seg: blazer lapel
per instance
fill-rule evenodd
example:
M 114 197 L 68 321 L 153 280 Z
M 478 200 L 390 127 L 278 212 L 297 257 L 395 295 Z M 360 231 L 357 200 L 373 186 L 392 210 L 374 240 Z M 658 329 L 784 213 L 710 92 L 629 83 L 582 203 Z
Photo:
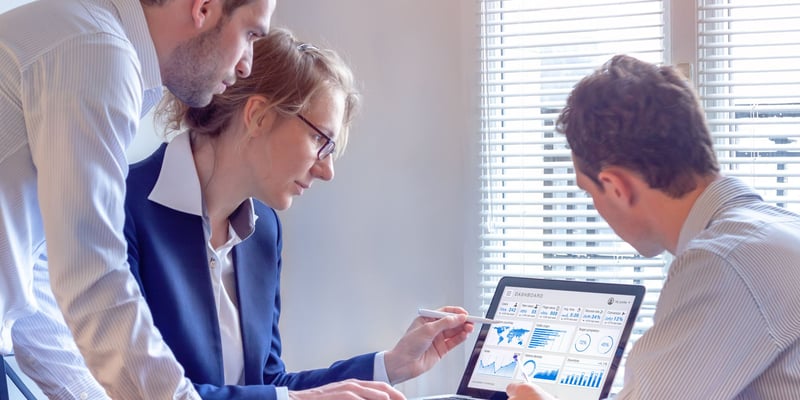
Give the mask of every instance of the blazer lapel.
M 252 237 L 234 248 L 233 255 L 237 285 L 237 290 L 245 365 L 245 384 L 262 384 L 264 367 L 270 348 L 273 337 L 273 318 L 275 314 L 275 291 L 277 287 L 277 277 L 274 270 L 264 256 L 266 250 L 253 245 Z

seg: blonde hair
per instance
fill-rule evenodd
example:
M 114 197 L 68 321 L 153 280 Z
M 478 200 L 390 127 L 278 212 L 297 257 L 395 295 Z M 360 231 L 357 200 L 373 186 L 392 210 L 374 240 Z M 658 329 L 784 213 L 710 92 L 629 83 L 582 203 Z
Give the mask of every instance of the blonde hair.
M 321 49 L 298 41 L 289 30 L 274 27 L 265 37 L 254 43 L 252 70 L 249 77 L 239 79 L 222 94 L 215 95 L 209 105 L 197 108 L 189 107 L 168 92 L 156 111 L 157 118 L 164 122 L 167 129 L 177 131 L 187 130 L 193 134 L 216 137 L 226 130 L 251 96 L 260 95 L 266 97 L 271 103 L 271 108 L 284 117 L 295 116 L 306 110 L 314 96 L 324 90 L 340 90 L 345 96 L 344 118 L 337 142 L 337 156 L 346 146 L 350 125 L 360 103 L 360 96 L 355 87 L 351 70 L 337 53 L 331 50 Z

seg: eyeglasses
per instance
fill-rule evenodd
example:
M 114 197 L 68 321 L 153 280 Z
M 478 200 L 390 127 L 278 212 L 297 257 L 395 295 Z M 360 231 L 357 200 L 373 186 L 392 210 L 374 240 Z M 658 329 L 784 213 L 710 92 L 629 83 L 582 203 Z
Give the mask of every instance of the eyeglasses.
M 297 117 L 320 135 L 326 140 L 324 144 L 319 148 L 317 155 L 318 160 L 323 160 L 325 159 L 334 152 L 336 143 L 335 141 L 312 123 L 301 115 L 297 113 Z

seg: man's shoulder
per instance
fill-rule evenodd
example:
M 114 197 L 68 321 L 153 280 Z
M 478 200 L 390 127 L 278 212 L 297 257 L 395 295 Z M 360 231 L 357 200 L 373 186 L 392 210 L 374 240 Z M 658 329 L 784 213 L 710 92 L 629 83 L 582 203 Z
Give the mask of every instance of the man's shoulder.
M 37 0 L 14 9 L 3 15 L 4 39 L 9 40 L 16 40 L 25 45 L 36 48 L 49 43 L 51 47 L 57 47 L 59 43 L 75 40 L 77 38 L 99 34 L 108 34 L 127 39 L 119 11 L 111 1 L 107 0 Z M 35 31 L 31 29 L 32 25 L 38 27 Z
M 760 201 L 724 208 L 719 210 L 706 228 L 688 244 L 686 249 L 676 260 L 682 268 L 705 268 L 711 265 L 723 266 L 720 273 L 733 273 L 745 282 L 756 299 L 771 297 L 776 287 L 787 285 L 794 287 L 800 285 L 800 271 L 796 262 L 800 259 L 800 216 L 782 208 Z M 773 299 L 773 303 L 787 300 L 787 298 Z M 800 303 L 792 305 L 800 312 Z
M 794 243 L 796 247 L 800 249 L 800 216 L 788 210 L 761 201 L 719 209 L 704 230 L 688 244 L 687 249 L 709 249 L 728 257 L 731 252 L 744 250 L 751 251 L 768 251 L 776 245 L 783 243 Z
M 706 229 L 710 236 L 731 234 L 743 236 L 757 242 L 761 239 L 768 241 L 770 234 L 780 234 L 785 231 L 797 233 L 791 237 L 800 243 L 800 215 L 781 207 L 759 200 L 723 208 L 719 210 Z
M 102 69 L 85 67 L 93 64 L 106 65 L 115 69 L 121 66 L 139 64 L 135 47 L 128 36 L 118 13 L 110 2 L 105 0 L 37 0 L 10 11 L 0 17 L 0 40 L 4 45 L 6 51 L 12 53 L 16 64 L 23 71 L 33 66 L 37 66 L 44 71 L 55 69 L 61 71 L 71 71 L 69 80 L 81 76 L 80 71 L 97 71 Z

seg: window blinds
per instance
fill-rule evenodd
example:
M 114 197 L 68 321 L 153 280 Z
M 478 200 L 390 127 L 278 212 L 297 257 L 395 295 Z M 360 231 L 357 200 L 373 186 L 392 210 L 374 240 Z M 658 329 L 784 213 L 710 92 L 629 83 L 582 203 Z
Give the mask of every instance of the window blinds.
M 503 275 L 641 283 L 649 289 L 634 336 L 648 327 L 668 260 L 662 257 L 649 259 L 640 257 L 635 250 L 618 238 L 593 208 L 591 200 L 576 188 L 568 147 L 562 135 L 554 133 L 555 120 L 573 85 L 615 54 L 626 53 L 651 62 L 662 62 L 664 57 L 664 14 L 662 1 L 640 0 L 619 1 L 583 0 L 542 1 L 526 0 L 481 1 L 481 228 L 482 304 L 487 307 L 497 281 Z
M 724 174 L 739 177 L 755 188 L 765 200 L 800 213 L 800 1 L 750 0 L 698 0 L 698 88 L 715 141 L 718 156 Z
M 687 26 L 697 26 L 697 54 L 692 54 L 693 77 L 705 108 L 724 175 L 738 176 L 756 188 L 766 200 L 795 211 L 800 209 L 800 15 L 800 1 L 750 0 L 644 1 L 563 0 L 558 2 L 539 0 L 482 0 L 480 4 L 481 98 L 481 286 L 478 291 L 485 309 L 500 276 L 505 275 L 640 283 L 649 289 L 632 337 L 632 342 L 651 325 L 654 306 L 670 261 L 668 254 L 649 259 L 640 257 L 631 247 L 619 239 L 592 207 L 591 200 L 575 187 L 574 173 L 564 138 L 554 132 L 554 122 L 572 86 L 615 54 L 626 53 L 650 62 L 661 63 L 670 55 L 665 53 L 665 42 L 677 42 Z M 665 7 L 695 8 L 692 21 L 666 21 Z M 619 372 L 615 384 L 618 390 L 624 371 Z M 666 32 L 676 32 L 676 38 L 665 37 Z

